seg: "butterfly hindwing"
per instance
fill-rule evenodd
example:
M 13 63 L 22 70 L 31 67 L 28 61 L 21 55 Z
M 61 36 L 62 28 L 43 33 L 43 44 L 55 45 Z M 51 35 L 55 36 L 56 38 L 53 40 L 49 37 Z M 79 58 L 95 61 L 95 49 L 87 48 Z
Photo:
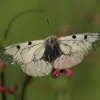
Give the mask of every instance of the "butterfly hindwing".
M 52 67 L 50 63 L 41 59 L 36 61 L 30 61 L 32 62 L 21 65 L 22 70 L 27 74 L 31 76 L 34 76 L 35 77 L 48 75 L 52 70 Z

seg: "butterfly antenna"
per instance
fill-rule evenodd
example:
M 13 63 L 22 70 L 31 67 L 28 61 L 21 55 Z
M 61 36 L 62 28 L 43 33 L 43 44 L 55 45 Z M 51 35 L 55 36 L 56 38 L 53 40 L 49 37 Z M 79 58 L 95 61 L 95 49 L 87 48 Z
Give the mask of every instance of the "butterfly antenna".
M 53 35 L 53 31 L 51 27 L 48 19 L 47 18 L 47 22 L 52 32 Z

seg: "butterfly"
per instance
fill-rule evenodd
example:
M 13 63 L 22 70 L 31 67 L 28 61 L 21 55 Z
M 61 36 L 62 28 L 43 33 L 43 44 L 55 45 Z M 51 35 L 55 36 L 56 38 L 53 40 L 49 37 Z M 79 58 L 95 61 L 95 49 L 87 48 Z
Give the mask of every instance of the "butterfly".
M 14 44 L 4 47 L 0 49 L 0 60 L 6 63 L 14 64 L 18 64 L 21 65 L 21 69 L 27 74 L 34 77 L 43 76 L 47 75 L 53 71 L 57 69 L 61 70 L 60 71 L 68 69 L 80 63 L 84 57 L 92 51 L 93 51 L 100 46 L 100 33 L 79 33 L 81 34 L 76 34 L 58 38 L 54 36 L 50 36 L 47 38 L 43 40 L 38 40 L 22 42 Z

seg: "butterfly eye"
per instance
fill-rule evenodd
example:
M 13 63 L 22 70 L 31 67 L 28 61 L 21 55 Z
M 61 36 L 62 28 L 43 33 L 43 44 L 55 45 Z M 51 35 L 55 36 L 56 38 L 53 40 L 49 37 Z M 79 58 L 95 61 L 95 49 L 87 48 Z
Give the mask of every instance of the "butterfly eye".
M 54 44 L 55 43 L 57 39 L 56 38 L 52 38 L 50 42 L 52 43 L 50 44 Z

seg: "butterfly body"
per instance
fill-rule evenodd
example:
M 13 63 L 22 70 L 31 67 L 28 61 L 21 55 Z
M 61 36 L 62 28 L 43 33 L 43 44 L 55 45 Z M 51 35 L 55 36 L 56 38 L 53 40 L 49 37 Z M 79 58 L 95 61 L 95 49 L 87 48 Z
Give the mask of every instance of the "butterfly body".
M 80 63 L 84 57 L 85 55 L 89 54 L 91 50 L 95 50 L 96 48 L 100 46 L 100 33 L 85 33 L 81 34 L 76 34 L 58 38 L 54 36 L 51 36 L 47 38 L 44 40 L 38 40 L 22 42 L 14 44 L 4 47 L 0 49 L 0 58 L 3 62 L 13 64 L 17 64 L 21 65 L 22 70 L 27 74 L 34 77 L 40 76 L 44 76 L 49 74 L 50 73 L 55 69 L 63 70 L 68 69 Z M 58 75 L 57 73 L 56 75 Z
M 58 37 L 53 36 L 49 36 L 51 37 L 47 38 L 45 44 L 46 42 L 45 46 L 45 50 L 42 58 L 46 61 L 51 62 L 52 62 L 58 57 L 62 54 L 62 52 L 60 48 L 59 41 L 57 38 Z

